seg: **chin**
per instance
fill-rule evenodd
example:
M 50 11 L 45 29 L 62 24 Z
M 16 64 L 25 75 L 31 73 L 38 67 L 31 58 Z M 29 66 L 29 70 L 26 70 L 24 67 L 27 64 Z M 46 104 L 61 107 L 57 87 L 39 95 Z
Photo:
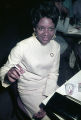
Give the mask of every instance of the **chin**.
M 51 41 L 49 40 L 39 40 L 39 42 L 43 45 L 45 45 L 49 43 Z
M 41 42 L 42 45 L 45 45 L 49 43 L 49 41 L 47 42 L 46 40 L 45 42 Z

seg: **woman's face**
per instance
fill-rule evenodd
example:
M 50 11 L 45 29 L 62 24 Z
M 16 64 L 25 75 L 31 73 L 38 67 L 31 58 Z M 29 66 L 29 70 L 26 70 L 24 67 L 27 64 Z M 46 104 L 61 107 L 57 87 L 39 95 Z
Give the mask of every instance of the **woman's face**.
M 36 29 L 34 29 L 35 32 L 38 40 L 44 45 L 48 43 L 52 38 L 54 36 L 55 30 L 55 26 L 52 20 L 49 18 L 44 17 L 43 19 L 42 17 L 37 25 Z
M 59 11 L 61 12 L 62 7 L 62 3 L 60 2 L 55 2 L 55 4 Z

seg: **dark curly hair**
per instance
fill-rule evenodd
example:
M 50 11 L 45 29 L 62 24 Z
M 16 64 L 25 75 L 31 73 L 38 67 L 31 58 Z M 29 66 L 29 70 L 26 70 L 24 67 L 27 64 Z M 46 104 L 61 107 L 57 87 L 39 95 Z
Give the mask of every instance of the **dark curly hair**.
M 55 27 L 56 27 L 58 20 L 59 15 L 59 11 L 58 10 L 54 4 L 51 0 L 47 1 L 49 0 L 44 1 L 44 0 L 43 1 L 35 6 L 36 7 L 31 10 L 31 15 L 33 28 L 37 28 L 36 27 L 38 23 L 41 18 L 46 17 L 52 19 L 52 20 L 55 25 Z

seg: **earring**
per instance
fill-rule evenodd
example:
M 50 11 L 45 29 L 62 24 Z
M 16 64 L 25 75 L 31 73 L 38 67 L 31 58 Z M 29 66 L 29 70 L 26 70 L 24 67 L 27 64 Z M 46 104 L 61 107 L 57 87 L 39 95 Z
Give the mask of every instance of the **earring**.
M 54 40 L 56 37 L 55 33 L 52 38 Z
M 35 34 L 35 30 L 32 35 L 35 37 L 37 37 L 36 32 Z
M 32 34 L 35 38 L 35 32 L 34 32 Z

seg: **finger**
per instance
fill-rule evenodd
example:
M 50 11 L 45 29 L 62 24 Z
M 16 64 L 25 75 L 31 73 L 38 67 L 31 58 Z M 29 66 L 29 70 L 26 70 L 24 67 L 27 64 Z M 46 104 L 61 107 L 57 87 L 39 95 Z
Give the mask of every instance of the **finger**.
M 9 70 L 8 75 L 9 76 L 15 79 L 19 79 L 20 75 L 16 70 L 14 67 L 13 69 Z
M 15 80 L 18 78 L 12 73 L 8 73 L 8 78 L 11 78 Z
M 16 66 L 18 67 L 22 75 L 25 71 L 18 63 Z
M 20 78 L 20 74 L 18 74 L 18 72 L 16 70 L 12 72 L 11 75 L 13 78 L 18 79 Z
M 41 109 L 38 113 L 34 114 L 34 117 L 39 118 L 43 118 L 46 114 L 46 112 L 45 111 L 41 111 Z
M 9 81 L 13 83 L 13 82 L 17 81 L 16 80 L 9 76 L 8 77 Z
M 21 74 L 19 69 L 15 68 L 16 73 L 20 76 L 20 74 Z

